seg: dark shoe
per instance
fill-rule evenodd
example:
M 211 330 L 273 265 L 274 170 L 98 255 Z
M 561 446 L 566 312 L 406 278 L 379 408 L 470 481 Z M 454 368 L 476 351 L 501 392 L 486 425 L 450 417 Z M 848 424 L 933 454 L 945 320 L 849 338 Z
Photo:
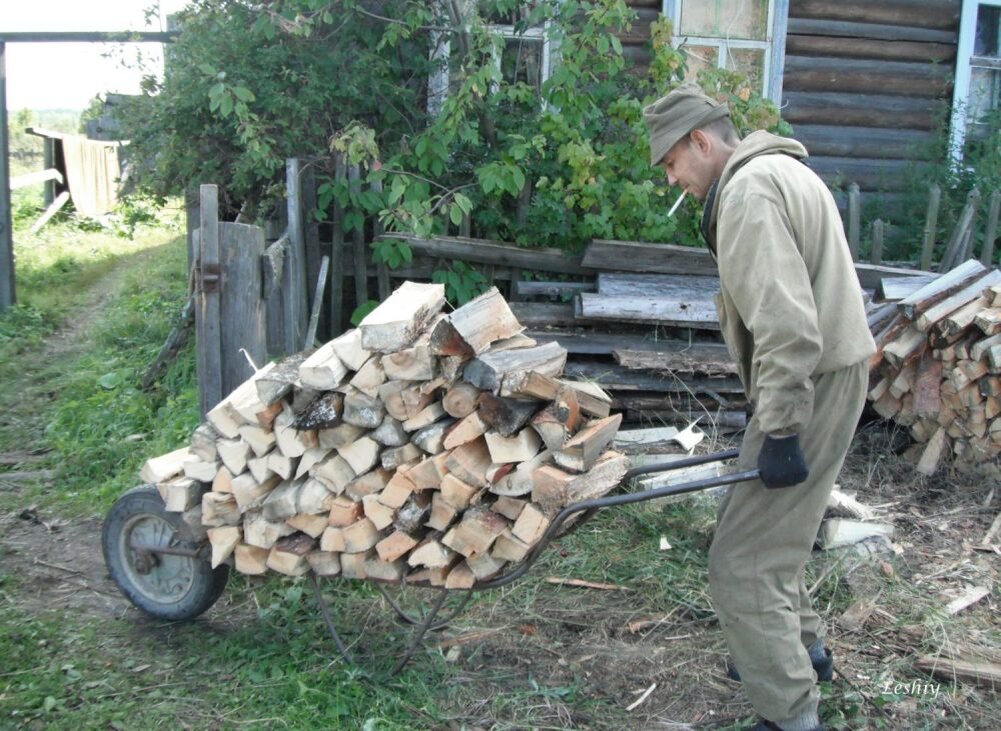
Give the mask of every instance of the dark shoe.
M 832 652 L 825 647 L 824 650 L 824 657 L 818 660 L 811 660 L 812 664 L 817 676 L 818 681 L 823 682 L 831 681 L 833 677 L 833 663 Z M 738 672 L 731 662 L 728 661 L 726 666 L 727 676 L 731 679 L 739 682 L 741 679 Z
M 769 721 L 762 719 L 755 726 L 751 727 L 750 731 L 781 731 L 781 727 Z M 810 731 L 826 731 L 822 723 L 817 726 Z

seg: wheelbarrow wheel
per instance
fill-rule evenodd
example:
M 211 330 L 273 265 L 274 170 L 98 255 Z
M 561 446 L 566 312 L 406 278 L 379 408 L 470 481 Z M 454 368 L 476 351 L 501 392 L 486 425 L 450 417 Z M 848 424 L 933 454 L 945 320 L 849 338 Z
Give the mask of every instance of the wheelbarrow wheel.
M 229 567 L 224 564 L 212 570 L 209 561 L 199 557 L 138 550 L 133 546 L 140 545 L 194 550 L 198 547 L 180 514 L 167 511 L 156 488 L 150 484 L 131 489 L 117 500 L 106 517 L 102 532 L 102 544 L 105 561 L 110 576 L 125 596 L 140 610 L 159 619 L 178 621 L 196 617 L 213 605 L 224 589 L 228 579 Z

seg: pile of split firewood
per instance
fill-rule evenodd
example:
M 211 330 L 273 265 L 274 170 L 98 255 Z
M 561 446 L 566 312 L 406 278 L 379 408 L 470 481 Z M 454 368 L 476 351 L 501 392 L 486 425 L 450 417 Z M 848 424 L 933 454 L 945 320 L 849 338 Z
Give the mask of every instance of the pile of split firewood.
M 522 334 L 523 329 L 496 288 L 445 316 L 443 286 L 406 282 L 353 329 L 312 352 L 267 365 L 215 407 L 195 432 L 190 446 L 146 462 L 142 479 L 158 486 L 169 511 L 182 512 L 192 531 L 208 533 L 214 566 L 232 558 L 239 572 L 334 575 L 465 588 L 499 574 L 507 563 L 520 561 L 535 546 L 558 511 L 568 504 L 606 493 L 619 483 L 628 465 L 626 456 L 609 449 L 622 417 L 609 415 L 610 396 L 592 384 L 560 380 L 567 352 L 555 342 L 541 345 Z
M 888 301 L 869 316 L 878 349 L 871 362 L 872 387 L 868 395 L 879 415 L 908 427 L 918 443 L 914 453 L 920 473 L 932 474 L 942 459 L 951 454 L 960 462 L 978 463 L 1001 454 L 1001 274 L 972 259 L 941 276 L 917 277 L 882 283 L 882 296 Z

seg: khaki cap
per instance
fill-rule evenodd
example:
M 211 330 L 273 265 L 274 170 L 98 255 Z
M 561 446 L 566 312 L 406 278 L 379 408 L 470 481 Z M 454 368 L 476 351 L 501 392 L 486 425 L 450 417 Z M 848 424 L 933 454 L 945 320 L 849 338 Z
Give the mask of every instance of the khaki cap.
M 651 165 L 656 166 L 673 146 L 692 130 L 706 123 L 729 115 L 728 105 L 716 101 L 705 95 L 697 84 L 689 82 L 680 86 L 650 105 L 644 108 L 644 121 L 648 130 L 651 161 Z

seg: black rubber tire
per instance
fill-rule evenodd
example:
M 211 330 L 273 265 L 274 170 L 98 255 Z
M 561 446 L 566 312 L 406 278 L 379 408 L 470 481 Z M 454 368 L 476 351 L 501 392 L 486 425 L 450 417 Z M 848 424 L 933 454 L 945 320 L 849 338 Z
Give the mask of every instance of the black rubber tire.
M 228 564 L 212 569 L 209 562 L 202 558 L 160 554 L 149 554 L 153 566 L 143 567 L 143 558 L 129 546 L 134 534 L 137 539 L 148 544 L 192 548 L 196 546 L 189 529 L 179 514 L 166 511 L 157 489 L 149 484 L 131 489 L 117 500 L 105 518 L 102 533 L 102 546 L 106 565 L 112 579 L 131 603 L 144 612 L 159 619 L 181 621 L 195 618 L 213 605 L 225 588 L 229 573 Z

